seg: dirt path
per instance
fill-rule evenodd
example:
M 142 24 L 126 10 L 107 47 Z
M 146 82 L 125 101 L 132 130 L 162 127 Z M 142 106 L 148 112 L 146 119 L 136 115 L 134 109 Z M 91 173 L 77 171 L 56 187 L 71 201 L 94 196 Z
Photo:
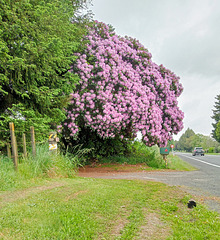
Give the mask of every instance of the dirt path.
M 18 199 L 22 199 L 27 197 L 34 193 L 38 193 L 44 191 L 56 188 L 64 186 L 66 184 L 59 182 L 51 182 L 47 185 L 45 185 L 36 187 L 32 187 L 27 189 L 14 191 L 13 192 L 9 192 L 0 194 L 0 208 L 4 206 L 4 204 L 8 204 L 10 202 L 14 202 L 18 200 Z
M 81 177 L 90 177 L 99 178 L 103 177 L 116 178 L 123 178 L 122 176 L 128 177 L 130 175 L 128 174 L 137 173 L 147 173 L 158 172 L 156 173 L 165 172 L 177 172 L 173 170 L 164 169 L 160 170 L 152 170 L 151 168 L 144 164 L 131 165 L 125 164 L 96 164 L 98 165 L 89 166 L 85 166 L 81 168 L 79 168 L 78 173 L 77 175 Z

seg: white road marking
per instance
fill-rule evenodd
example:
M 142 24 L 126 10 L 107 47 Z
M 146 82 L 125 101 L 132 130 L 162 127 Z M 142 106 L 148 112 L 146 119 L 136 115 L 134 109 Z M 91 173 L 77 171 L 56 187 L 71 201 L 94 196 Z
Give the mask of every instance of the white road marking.
M 220 166 L 218 165 L 217 165 L 203 161 L 192 157 L 186 156 L 187 157 L 196 161 L 198 161 L 211 166 L 215 167 L 220 168 Z M 180 155 L 181 155 L 181 154 L 180 153 Z

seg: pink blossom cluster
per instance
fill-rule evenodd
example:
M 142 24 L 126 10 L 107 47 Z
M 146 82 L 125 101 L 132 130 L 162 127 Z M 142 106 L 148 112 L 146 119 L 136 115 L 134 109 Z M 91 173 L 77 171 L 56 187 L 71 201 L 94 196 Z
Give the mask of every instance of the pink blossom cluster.
M 134 136 L 140 131 L 143 137 L 143 141 L 149 146 L 156 144 L 163 146 L 167 144 L 167 141 L 172 139 L 172 135 L 178 133 L 183 127 L 183 113 L 178 106 L 177 98 L 181 93 L 183 89 L 178 77 L 172 72 L 161 65 L 159 66 L 151 61 L 151 55 L 146 48 L 135 39 L 127 37 L 120 37 L 105 24 L 95 21 L 94 25 L 89 29 L 89 33 L 86 37 L 87 43 L 84 53 L 78 54 L 78 59 L 75 65 L 71 67 L 71 71 L 77 72 L 81 79 L 71 95 L 71 106 L 67 112 L 67 119 L 64 124 L 70 131 L 72 136 L 76 136 L 82 126 L 88 127 L 99 135 L 104 138 L 110 138 L 119 137 L 122 139 Z

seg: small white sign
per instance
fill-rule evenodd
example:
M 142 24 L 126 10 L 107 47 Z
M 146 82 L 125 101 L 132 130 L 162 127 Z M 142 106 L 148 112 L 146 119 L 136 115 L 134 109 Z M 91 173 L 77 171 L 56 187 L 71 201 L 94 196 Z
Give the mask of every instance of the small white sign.
M 56 150 L 57 148 L 57 143 L 53 144 L 49 144 L 49 150 Z

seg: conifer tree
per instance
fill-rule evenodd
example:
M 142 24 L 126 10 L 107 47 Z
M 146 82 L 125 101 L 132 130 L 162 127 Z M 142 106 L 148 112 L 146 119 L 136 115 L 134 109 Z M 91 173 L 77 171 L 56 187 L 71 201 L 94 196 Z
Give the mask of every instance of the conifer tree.
M 82 44 L 81 39 L 85 32 L 84 28 L 75 15 L 87 0 L 0 0 L 0 117 L 0 128 L 7 128 L 10 117 L 18 123 L 19 119 L 25 119 L 27 128 L 32 124 L 44 126 L 47 129 L 49 125 L 55 125 L 65 118 L 65 113 L 63 109 L 69 99 L 67 99 L 78 81 L 78 76 L 69 71 L 71 64 L 77 59 L 73 52 L 79 52 Z
M 213 113 L 212 120 L 213 118 L 215 122 L 212 125 L 214 129 L 213 128 L 212 134 L 213 138 L 217 140 L 219 143 L 220 141 L 220 94 L 218 95 L 217 95 L 215 99 L 216 99 L 215 105 L 214 106 Z

